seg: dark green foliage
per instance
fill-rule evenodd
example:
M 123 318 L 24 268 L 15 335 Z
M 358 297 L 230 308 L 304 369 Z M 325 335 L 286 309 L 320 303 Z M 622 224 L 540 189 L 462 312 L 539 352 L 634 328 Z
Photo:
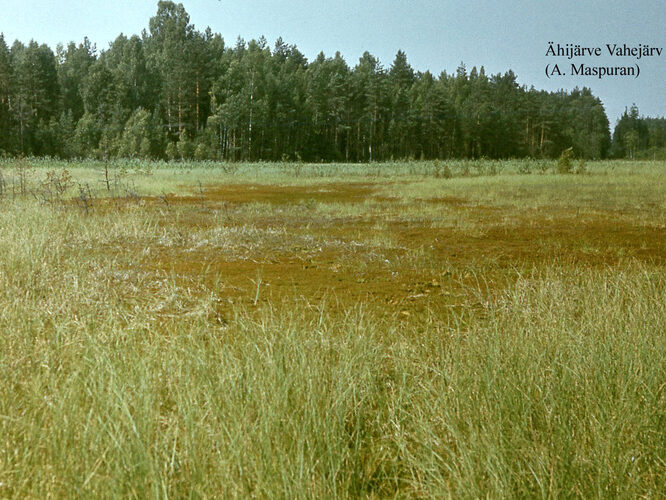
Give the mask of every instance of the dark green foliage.
M 220 35 L 196 30 L 182 4 L 162 0 L 142 37 L 119 35 L 109 48 L 99 53 L 87 38 L 78 45 L 59 46 L 55 56 L 46 45 L 14 43 L 10 50 L 0 35 L 0 149 L 11 154 L 108 157 L 193 158 L 237 161 L 300 158 L 305 161 L 381 161 L 393 159 L 500 158 L 524 157 L 556 158 L 568 147 L 577 158 L 604 158 L 611 152 L 608 120 L 600 100 L 585 88 L 553 93 L 520 86 L 513 71 L 487 76 L 483 67 L 469 70 L 462 63 L 454 74 L 415 73 L 401 50 L 388 69 L 366 51 L 353 68 L 338 54 L 328 58 L 322 53 L 310 63 L 297 48 L 279 39 L 271 51 L 264 37 L 227 47 Z M 666 148 L 666 128 L 662 122 L 639 118 L 633 107 L 617 124 L 611 151 L 618 157 L 631 157 L 651 151 L 655 156 Z
M 58 69 L 58 80 L 60 85 L 63 108 L 71 113 L 74 121 L 78 121 L 84 113 L 83 86 L 84 82 L 87 78 L 90 67 L 95 60 L 95 54 L 96 50 L 87 38 L 84 38 L 84 42 L 77 47 L 73 42 L 69 43 L 66 49 L 61 45 L 57 47 Z
M 49 127 L 50 119 L 58 115 L 60 97 L 60 89 L 57 78 L 56 59 L 52 51 L 45 45 L 40 45 L 32 40 L 27 47 L 17 41 L 13 45 L 11 51 L 11 77 L 9 81 L 9 112 L 10 132 L 14 134 L 13 149 L 18 153 L 51 154 L 50 145 L 43 142 L 50 134 L 42 129 Z
M 118 155 L 124 157 L 133 157 L 147 159 L 161 155 L 159 140 L 160 133 L 152 119 L 151 114 L 142 108 L 138 108 L 132 115 L 126 123 L 125 127 L 119 142 Z
M 78 122 L 74 132 L 74 142 L 73 147 L 75 156 L 82 157 L 89 156 L 96 150 L 101 138 L 101 130 L 93 114 L 86 112 Z
M 0 33 L 0 150 L 11 150 L 10 133 L 10 95 L 12 75 L 13 71 L 10 52 L 5 42 L 4 37 Z
M 613 136 L 612 152 L 614 157 L 632 159 L 636 158 L 645 159 L 662 160 L 666 159 L 666 118 L 649 118 L 641 117 L 637 108 L 634 104 L 630 109 L 626 110 L 616 125 Z

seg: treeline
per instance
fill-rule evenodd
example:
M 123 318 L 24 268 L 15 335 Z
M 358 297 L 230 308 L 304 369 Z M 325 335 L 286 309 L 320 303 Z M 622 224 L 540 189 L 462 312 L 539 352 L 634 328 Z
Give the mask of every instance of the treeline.
M 613 137 L 613 156 L 620 158 L 643 159 L 655 159 L 666 160 L 666 118 L 651 118 L 641 117 L 637 108 L 634 104 L 630 109 L 625 111 L 615 127 Z
M 321 54 L 310 63 L 297 48 L 279 39 L 271 50 L 264 38 L 228 46 L 218 33 L 196 31 L 182 5 L 160 0 L 157 13 L 140 36 L 120 36 L 100 54 L 87 38 L 79 45 L 58 46 L 55 54 L 45 44 L 14 42 L 10 48 L 0 35 L 0 150 L 11 155 L 49 155 L 64 158 L 93 156 L 98 157 L 182 158 L 244 160 L 370 161 L 404 158 L 555 157 L 570 146 L 578 157 L 599 158 L 609 155 L 611 146 L 608 120 L 600 100 L 587 88 L 552 93 L 518 85 L 514 72 L 487 76 L 483 67 L 469 71 L 462 64 L 454 74 L 415 73 L 400 50 L 388 69 L 367 51 L 353 68 L 337 53 L 332 59 Z

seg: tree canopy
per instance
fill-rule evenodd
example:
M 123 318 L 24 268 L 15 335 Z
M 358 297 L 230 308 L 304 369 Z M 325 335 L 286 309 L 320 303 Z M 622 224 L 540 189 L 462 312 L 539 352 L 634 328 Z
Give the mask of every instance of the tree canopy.
M 601 158 L 613 153 L 622 156 L 649 143 L 650 129 L 663 130 L 663 125 L 637 124 L 630 114 L 620 120 L 612 147 L 608 120 L 601 102 L 588 88 L 551 92 L 520 86 L 513 71 L 488 76 L 483 67 L 469 70 L 462 62 L 454 74 L 415 71 L 401 50 L 388 68 L 368 51 L 351 67 L 339 53 L 327 58 L 323 53 L 310 62 L 295 46 L 278 39 L 272 48 L 264 38 L 227 45 L 219 34 L 196 30 L 182 4 L 161 0 L 142 35 L 119 35 L 107 49 L 100 51 L 86 38 L 79 45 L 58 46 L 55 54 L 45 44 L 15 42 L 10 48 L 0 35 L 0 150 L 11 155 L 52 155 L 62 157 L 102 157 L 183 158 L 190 157 L 226 160 L 366 161 L 409 158 L 424 159 L 463 157 L 474 158 L 555 157 L 570 146 L 578 157 Z

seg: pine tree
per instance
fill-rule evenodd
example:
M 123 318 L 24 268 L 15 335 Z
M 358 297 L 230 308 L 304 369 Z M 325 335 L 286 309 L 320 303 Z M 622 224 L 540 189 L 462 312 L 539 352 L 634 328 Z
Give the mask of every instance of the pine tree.
M 10 94 L 13 69 L 11 63 L 11 56 L 7 45 L 2 34 L 0 34 L 0 153 L 3 151 L 11 151 L 12 149 L 10 134 L 11 133 L 10 104 Z
M 79 120 L 85 111 L 82 92 L 83 88 L 83 84 L 88 74 L 90 68 L 96 59 L 95 48 L 86 37 L 83 42 L 77 47 L 72 41 L 65 50 L 62 46 L 58 46 L 57 50 L 58 68 L 57 68 L 59 84 L 62 92 L 62 106 L 64 110 L 71 111 L 74 121 Z
M 17 42 L 12 47 L 11 55 L 14 62 L 14 79 L 16 87 L 14 94 L 16 105 L 14 109 L 14 114 L 19 124 L 19 150 L 23 153 L 32 153 L 41 148 L 35 141 L 39 124 L 48 124 L 51 118 L 58 115 L 60 98 L 55 55 L 46 45 L 40 45 L 32 40 L 27 47 Z

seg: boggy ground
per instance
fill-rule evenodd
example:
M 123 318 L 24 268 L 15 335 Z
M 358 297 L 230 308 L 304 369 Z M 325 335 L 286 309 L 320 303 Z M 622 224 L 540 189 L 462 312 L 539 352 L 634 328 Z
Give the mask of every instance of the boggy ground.
M 666 238 L 666 163 L 594 162 L 583 175 L 556 175 L 555 164 L 525 162 L 450 162 L 451 179 L 427 162 L 362 165 L 231 165 L 119 163 L 109 171 L 100 164 L 57 164 L 45 159 L 34 169 L 0 161 L 7 187 L 0 197 L 0 498 L 226 497 L 233 498 L 661 498 L 666 490 Z M 64 168 L 71 169 L 73 181 L 62 195 L 52 179 L 66 179 Z M 29 180 L 27 193 L 20 193 L 18 177 Z
M 542 266 L 557 265 L 575 268 L 621 267 L 623 262 L 634 260 L 661 267 L 666 261 L 666 230 L 658 204 L 652 203 L 653 220 L 643 207 L 615 207 L 604 196 L 595 201 L 587 192 L 585 207 L 577 206 L 576 194 L 568 204 L 527 206 L 520 203 L 521 188 L 497 203 L 478 200 L 479 193 L 443 195 L 436 190 L 419 197 L 406 193 L 418 183 L 403 180 L 348 182 L 320 180 L 304 185 L 295 180 L 293 184 L 210 183 L 200 186 L 178 186 L 182 194 L 166 193 L 144 197 L 135 208 L 154 220 L 156 229 L 152 238 L 142 235 L 135 241 L 119 241 L 101 250 L 126 263 L 128 269 L 157 281 L 165 276 L 188 288 L 216 295 L 216 320 L 224 322 L 234 304 L 255 306 L 266 303 L 287 305 L 295 299 L 317 308 L 323 303 L 340 311 L 359 303 L 370 309 L 407 320 L 426 310 L 442 313 L 478 307 L 522 275 Z M 440 181 L 444 194 L 452 189 Z

